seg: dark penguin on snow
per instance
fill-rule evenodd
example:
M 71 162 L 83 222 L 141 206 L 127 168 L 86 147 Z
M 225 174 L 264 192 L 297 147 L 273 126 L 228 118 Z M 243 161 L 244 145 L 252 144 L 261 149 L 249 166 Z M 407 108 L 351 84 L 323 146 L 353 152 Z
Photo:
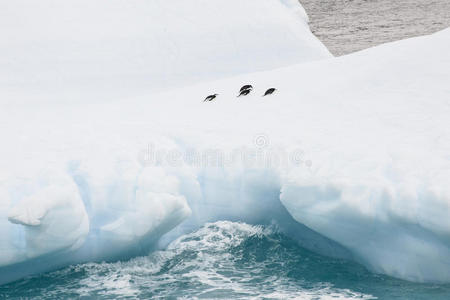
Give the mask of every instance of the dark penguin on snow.
M 239 95 L 237 97 L 243 96 L 247 96 L 252 90 L 253 89 L 245 89 L 241 91 L 240 91 Z
M 241 87 L 240 92 L 244 91 L 245 90 L 252 90 L 253 88 L 253 86 L 251 85 L 243 85 L 245 86 Z
M 273 94 L 276 90 L 276 88 L 269 88 L 265 93 L 263 96 L 263 97 L 266 96 Z
M 253 86 L 251 85 L 245 85 L 243 86 L 242 86 L 239 92 L 239 93 L 238 97 L 242 96 L 246 96 L 247 95 L 253 90 Z
M 215 99 L 218 95 L 219 94 L 214 94 L 207 96 L 204 101 L 205 102 L 209 102 Z

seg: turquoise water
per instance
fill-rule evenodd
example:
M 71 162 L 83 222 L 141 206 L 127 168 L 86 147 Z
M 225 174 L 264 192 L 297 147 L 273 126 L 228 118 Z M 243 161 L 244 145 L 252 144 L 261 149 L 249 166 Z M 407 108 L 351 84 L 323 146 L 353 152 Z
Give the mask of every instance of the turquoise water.
M 167 250 L 154 252 L 149 255 L 122 262 L 110 263 L 91 263 L 72 266 L 37 276 L 31 277 L 6 285 L 0 286 L 0 299 L 13 299 L 17 298 L 44 299 L 78 298 L 115 299 L 155 298 L 174 299 L 214 299 L 218 298 L 235 299 L 375 299 L 450 299 L 450 285 L 426 284 L 411 283 L 386 276 L 371 273 L 360 265 L 343 260 L 330 258 L 319 255 L 302 248 L 294 241 L 271 227 L 263 227 L 231 222 L 216 222 L 205 226 L 192 234 L 183 236 L 169 245 Z

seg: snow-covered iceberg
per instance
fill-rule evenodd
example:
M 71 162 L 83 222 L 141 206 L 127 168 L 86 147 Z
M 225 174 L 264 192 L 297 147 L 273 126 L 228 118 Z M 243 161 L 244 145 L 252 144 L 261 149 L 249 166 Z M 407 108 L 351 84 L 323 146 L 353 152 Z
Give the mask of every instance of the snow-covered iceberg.
M 267 57 L 271 64 L 261 65 L 254 49 L 238 51 L 253 65 L 245 69 L 234 69 L 241 63 L 240 54 L 227 53 L 229 59 L 207 58 L 217 60 L 209 75 L 184 70 L 181 77 L 172 64 L 159 70 L 162 80 L 155 85 L 179 86 L 201 79 L 219 78 L 238 71 L 241 75 L 159 93 L 145 89 L 144 79 L 152 82 L 153 77 L 116 65 L 118 74 L 94 64 L 85 86 L 80 78 L 86 69 L 74 67 L 82 62 L 88 65 L 98 57 L 61 60 L 57 63 L 73 65 L 68 78 L 62 72 L 60 85 L 47 88 L 57 73 L 38 72 L 36 87 L 27 74 L 20 83 L 20 68 L 13 72 L 14 63 L 1 63 L 8 67 L 0 70 L 0 135 L 3 142 L 0 153 L 0 252 L 8 254 L 0 259 L 0 283 L 59 265 L 89 260 L 116 259 L 144 253 L 156 247 L 161 235 L 167 241 L 208 221 L 237 220 L 253 223 L 274 222 L 305 246 L 327 254 L 353 258 L 375 271 L 411 280 L 450 282 L 450 136 L 448 116 L 450 112 L 450 29 L 433 35 L 392 43 L 343 57 L 333 59 L 307 29 L 303 10 L 292 1 L 216 1 L 222 9 L 210 16 L 225 34 L 238 34 L 240 43 L 255 45 L 263 35 L 273 41 L 280 39 L 277 49 L 261 47 L 261 57 Z M 138 15 L 147 5 L 170 12 L 173 5 L 188 10 L 184 1 L 146 1 L 142 8 L 116 1 Z M 242 84 L 253 84 L 255 89 L 248 97 L 235 98 Z M 319 58 L 326 59 L 263 72 L 246 73 Z M 301 40 L 294 58 L 283 52 L 297 39 Z M 204 12 L 194 11 L 200 18 L 217 7 L 202 0 Z M 279 90 L 272 96 L 260 97 L 269 86 Z M 216 101 L 204 103 L 204 96 L 219 93 Z M 235 33 L 228 21 L 234 18 L 241 27 Z M 12 44 L 2 51 L 14 59 Z M 129 36 L 114 25 L 116 36 Z M 129 92 L 133 78 L 140 88 Z M 98 4 L 79 1 L 93 10 Z M 205 32 L 205 37 L 219 29 L 213 27 Z M 128 53 L 131 61 L 141 56 Z M 280 38 L 280 31 L 291 32 Z M 270 57 L 280 57 L 275 64 Z M 223 72 L 228 65 L 232 73 Z M 120 19 L 116 11 L 114 21 Z
M 350 55 L 232 79 L 215 84 L 222 96 L 213 104 L 182 104 L 187 98 L 179 99 L 185 115 L 198 114 L 199 131 L 204 131 L 204 138 L 193 142 L 189 134 L 184 134 L 180 144 L 188 149 L 195 148 L 202 154 L 221 149 L 217 158 L 225 167 L 219 171 L 204 169 L 200 172 L 202 199 L 189 202 L 195 216 L 202 215 L 202 221 L 209 218 L 239 220 L 253 223 L 272 218 L 281 224 L 288 218 L 272 203 L 277 196 L 295 220 L 349 249 L 353 258 L 374 271 L 413 281 L 450 282 L 450 190 L 448 186 L 450 175 L 450 135 L 448 116 L 450 109 L 450 28 L 433 35 L 391 43 Z M 310 236 L 307 240 L 297 237 L 305 246 L 333 255 L 328 242 L 320 239 L 307 232 L 301 232 Z M 255 94 L 243 99 L 236 99 L 232 91 L 247 81 L 259 87 Z M 260 98 L 266 87 L 277 86 L 280 92 L 271 98 Z M 197 95 L 206 86 L 198 86 L 182 93 Z M 237 149 L 248 156 L 239 156 L 239 164 L 234 164 L 233 154 Z M 182 127 L 187 129 L 191 123 L 188 119 Z
M 0 283 L 65 264 L 93 260 L 117 259 L 145 253 L 155 246 L 160 237 L 192 214 L 186 198 L 199 191 L 200 186 L 193 171 L 159 167 L 145 168 L 135 154 L 147 144 L 147 138 L 160 146 L 174 147 L 175 143 L 163 130 L 164 125 L 155 119 L 150 128 L 145 125 L 138 131 L 124 124 L 140 123 L 139 117 L 120 113 L 123 103 L 116 107 L 118 116 L 109 115 L 109 104 L 119 99 L 128 99 L 134 95 L 145 95 L 157 105 L 158 101 L 150 92 L 194 83 L 330 57 L 328 50 L 310 33 L 304 9 L 296 1 L 262 0 L 167 1 L 163 0 L 139 1 L 105 0 L 40 1 L 20 0 L 0 3 L 0 104 L 2 145 L 0 167 Z M 125 130 L 111 135 L 113 127 Z M 173 118 L 165 115 L 166 122 Z
M 295 0 L 284 1 L 276 0 L 215 0 L 211 1 L 191 0 L 138 0 L 134 1 L 112 0 L 75 0 L 63 1 L 41 0 L 1 1 L 0 36 L 0 83 L 2 87 L 0 97 L 4 99 L 11 95 L 33 92 L 34 98 L 55 96 L 60 101 L 67 99 L 77 101 L 82 97 L 89 97 L 89 101 L 96 99 L 108 99 L 140 94 L 239 74 L 264 70 L 327 57 L 331 55 L 309 30 L 306 14 Z

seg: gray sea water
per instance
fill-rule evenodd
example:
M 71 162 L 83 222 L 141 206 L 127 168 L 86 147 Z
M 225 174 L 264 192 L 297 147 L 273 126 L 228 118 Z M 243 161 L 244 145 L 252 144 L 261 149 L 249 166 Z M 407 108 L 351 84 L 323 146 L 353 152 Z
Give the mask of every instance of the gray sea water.
M 310 25 L 313 32 L 328 48 L 333 54 L 339 56 L 388 42 L 433 33 L 450 26 L 450 0 L 300 0 L 310 18 Z

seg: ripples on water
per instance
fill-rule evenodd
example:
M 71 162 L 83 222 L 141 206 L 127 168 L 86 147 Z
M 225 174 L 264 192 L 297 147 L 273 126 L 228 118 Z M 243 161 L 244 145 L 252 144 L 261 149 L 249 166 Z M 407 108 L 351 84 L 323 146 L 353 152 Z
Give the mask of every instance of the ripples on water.
M 312 30 L 334 55 L 341 55 L 346 54 L 377 45 L 406 38 L 428 34 L 441 30 L 450 26 L 450 0 L 300 0 L 310 18 L 310 25 Z
M 74 266 L 26 279 L 0 287 L 0 298 L 30 298 L 34 299 L 89 298 L 109 299 L 126 298 L 157 298 L 182 299 L 203 298 L 246 299 L 250 298 L 265 299 L 377 299 L 447 299 L 450 294 L 450 285 L 427 285 L 410 283 L 385 276 L 372 274 L 360 265 L 342 260 L 323 257 L 300 247 L 297 243 L 271 228 L 228 222 L 218 222 L 206 225 L 196 232 L 183 236 L 169 246 L 167 250 L 155 252 L 146 257 L 139 257 L 126 262 L 106 263 L 91 263 Z

